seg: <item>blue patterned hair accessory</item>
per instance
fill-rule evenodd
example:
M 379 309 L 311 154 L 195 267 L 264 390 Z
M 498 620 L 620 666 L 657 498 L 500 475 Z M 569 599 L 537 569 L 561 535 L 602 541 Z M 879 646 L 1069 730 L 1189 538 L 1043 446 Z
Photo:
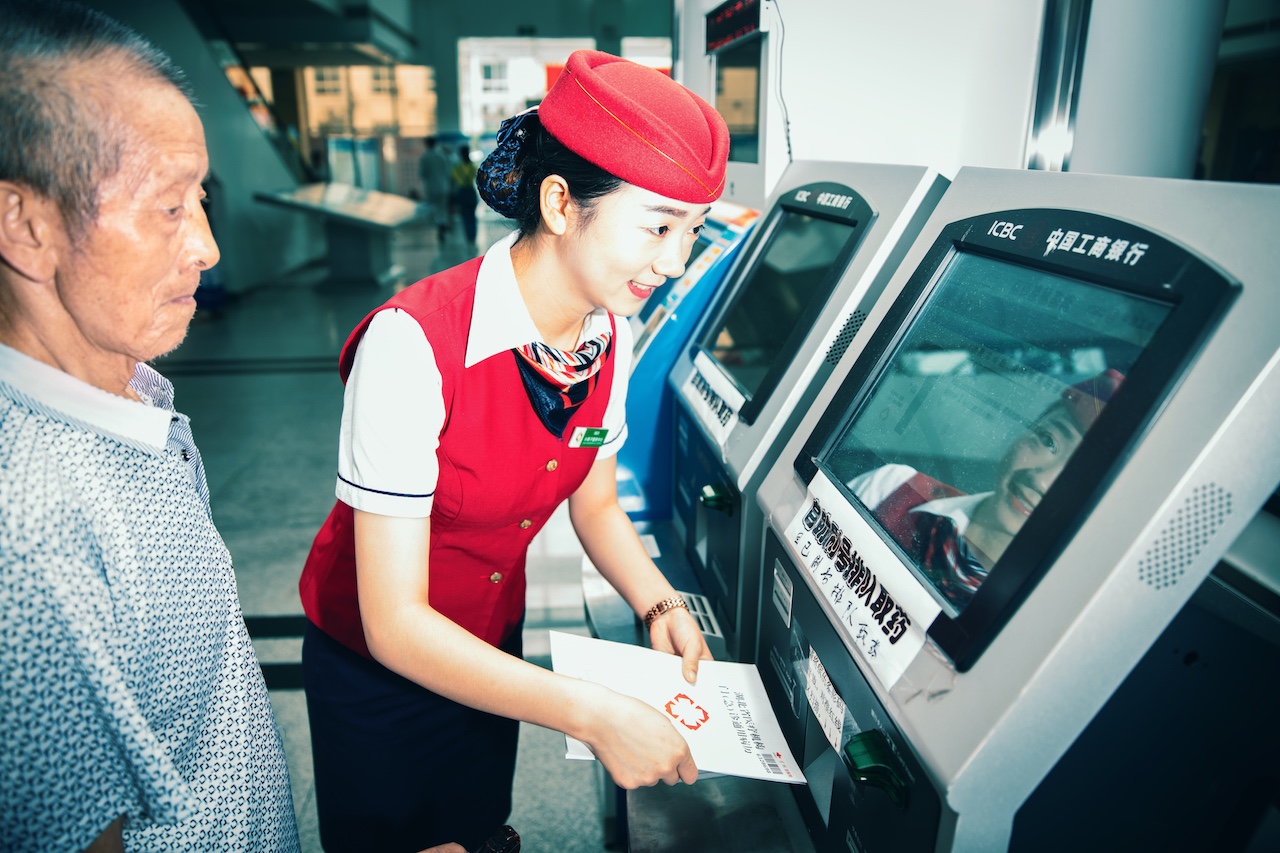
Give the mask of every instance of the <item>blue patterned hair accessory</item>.
M 486 158 L 478 169 L 477 186 L 480 195 L 486 204 L 506 218 L 516 218 L 518 197 L 521 174 L 518 162 L 521 158 L 522 143 L 538 122 L 536 106 L 502 121 L 496 136 L 496 147 Z

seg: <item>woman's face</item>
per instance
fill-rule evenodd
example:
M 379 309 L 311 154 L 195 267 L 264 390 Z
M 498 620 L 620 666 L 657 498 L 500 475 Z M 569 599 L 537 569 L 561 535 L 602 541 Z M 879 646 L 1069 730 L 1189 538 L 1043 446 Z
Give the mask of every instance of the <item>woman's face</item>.
M 585 301 L 592 309 L 600 307 L 622 317 L 638 312 L 648 297 L 669 278 L 682 276 L 695 239 L 704 225 L 710 206 L 677 201 L 624 182 L 618 190 L 598 199 L 586 218 L 572 217 L 567 240 L 560 241 L 571 293 Z
M 1063 405 L 1057 404 L 1045 412 L 1007 451 L 1002 462 L 994 495 L 994 514 L 999 527 L 1010 535 L 1015 535 L 1038 505 L 1082 440 L 1082 431 Z

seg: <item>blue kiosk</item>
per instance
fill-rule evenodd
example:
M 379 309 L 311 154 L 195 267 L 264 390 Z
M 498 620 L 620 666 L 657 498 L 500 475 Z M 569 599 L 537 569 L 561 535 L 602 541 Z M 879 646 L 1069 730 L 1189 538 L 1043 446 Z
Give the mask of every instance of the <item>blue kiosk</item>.
M 673 396 L 666 378 L 690 339 L 761 212 L 721 200 L 712 205 L 705 227 L 695 243 L 683 276 L 668 280 L 630 320 L 634 338 L 633 361 L 627 400 L 628 437 L 618 457 L 618 491 L 620 503 L 633 521 L 668 519 L 672 511 L 672 442 Z

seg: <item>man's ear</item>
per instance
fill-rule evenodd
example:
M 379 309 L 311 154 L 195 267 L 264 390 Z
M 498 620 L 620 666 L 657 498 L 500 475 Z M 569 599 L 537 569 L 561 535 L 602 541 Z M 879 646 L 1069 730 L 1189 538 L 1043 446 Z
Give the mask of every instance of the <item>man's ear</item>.
M 0 259 L 22 276 L 30 280 L 40 282 L 53 280 L 57 265 L 55 237 L 61 228 L 61 217 L 56 205 L 51 201 L 40 197 L 25 186 L 7 181 L 0 181 Z
M 548 176 L 541 182 L 539 199 L 543 221 L 552 233 L 561 236 L 568 231 L 570 211 L 573 206 L 567 183 L 561 176 L 553 174 Z

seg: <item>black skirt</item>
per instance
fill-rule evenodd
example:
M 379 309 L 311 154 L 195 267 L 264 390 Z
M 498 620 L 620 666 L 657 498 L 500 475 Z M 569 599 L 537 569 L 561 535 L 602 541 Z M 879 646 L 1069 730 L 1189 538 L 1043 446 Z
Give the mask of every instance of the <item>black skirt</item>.
M 504 823 L 510 814 L 519 722 L 466 707 L 426 689 L 338 643 L 312 624 L 308 624 L 303 644 L 303 669 L 314 762 L 314 774 L 321 841 L 326 852 L 415 853 L 433 845 L 454 841 L 473 851 Z M 522 631 L 518 627 L 501 649 L 518 657 L 522 651 Z

